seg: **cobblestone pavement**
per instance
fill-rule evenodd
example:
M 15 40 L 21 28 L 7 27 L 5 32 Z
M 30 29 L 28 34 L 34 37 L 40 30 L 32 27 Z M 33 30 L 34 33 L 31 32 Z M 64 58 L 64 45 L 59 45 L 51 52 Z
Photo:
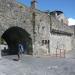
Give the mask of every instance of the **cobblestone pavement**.
M 0 75 L 75 75 L 75 59 L 71 59 L 67 58 L 68 59 L 64 58 L 66 59 L 62 58 L 61 59 L 59 58 L 45 57 L 36 57 L 24 55 L 24 57 L 23 55 L 20 61 L 14 61 L 13 59 L 17 58 L 17 56 L 9 56 L 3 57 L 0 61 Z

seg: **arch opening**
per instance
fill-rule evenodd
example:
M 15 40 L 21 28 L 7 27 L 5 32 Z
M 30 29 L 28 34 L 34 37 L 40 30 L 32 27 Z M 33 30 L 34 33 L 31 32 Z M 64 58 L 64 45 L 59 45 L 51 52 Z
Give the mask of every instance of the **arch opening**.
M 32 55 L 33 51 L 32 50 L 32 40 L 29 33 L 24 29 L 16 26 L 17 27 L 12 27 L 6 30 L 1 37 L 1 38 L 5 40 L 8 46 L 7 54 L 9 55 L 13 54 L 17 54 L 19 41 L 21 41 L 19 42 L 23 45 L 24 49 L 24 53 L 27 54 Z

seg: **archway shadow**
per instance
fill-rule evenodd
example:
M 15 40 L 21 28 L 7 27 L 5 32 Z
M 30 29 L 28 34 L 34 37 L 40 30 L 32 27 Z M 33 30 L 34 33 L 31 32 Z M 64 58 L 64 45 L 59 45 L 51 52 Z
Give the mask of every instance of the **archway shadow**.
M 24 49 L 24 53 L 27 54 L 32 55 L 33 52 L 32 47 L 32 40 L 29 33 L 24 29 L 16 26 L 14 27 L 8 28 L 3 34 L 1 37 L 3 39 L 7 42 L 8 48 L 8 50 L 6 51 L 8 55 L 13 55 L 17 54 L 18 48 L 18 46 L 17 46 L 19 43 L 20 40 L 22 45 L 23 45 Z

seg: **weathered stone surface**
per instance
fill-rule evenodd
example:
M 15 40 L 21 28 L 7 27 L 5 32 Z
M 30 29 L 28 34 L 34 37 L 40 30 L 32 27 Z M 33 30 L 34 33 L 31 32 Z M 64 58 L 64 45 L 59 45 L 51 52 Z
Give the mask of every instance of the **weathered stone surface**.
M 65 49 L 66 52 L 72 50 L 72 45 L 71 40 L 72 42 L 72 37 L 70 36 L 58 35 L 54 35 L 52 34 L 50 38 L 51 42 L 50 40 L 50 45 L 51 53 L 55 53 L 54 54 L 56 53 L 56 49 L 58 49 L 60 51 L 61 48 L 64 52 Z
M 4 4 L 5 5 L 4 8 L 2 8 L 2 10 L 5 10 L 3 12 L 0 12 L 1 15 L 0 16 L 1 18 L 0 18 L 0 25 L 2 30 L 3 29 L 3 32 L 9 28 L 14 26 L 18 26 L 25 29 L 25 30 L 28 31 L 28 33 L 32 34 L 32 24 L 31 24 L 31 16 L 30 14 L 29 11 L 26 11 L 26 10 L 29 9 L 23 6 L 23 8 L 20 8 L 20 6 L 22 6 L 22 5 L 20 5 L 16 3 L 15 0 L 13 1 L 12 0 L 8 1 L 8 0 L 6 0 L 3 4 L 3 1 L 1 1 L 2 6 Z M 9 3 L 9 4 L 11 3 L 12 4 L 10 8 L 7 8 L 7 4 Z M 10 10 L 10 8 L 12 9 Z M 2 7 L 3 7 L 3 6 Z M 1 9 L 1 8 L 0 8 Z
M 74 29 L 68 26 L 66 26 L 62 23 L 58 21 L 58 20 L 53 17 L 50 16 L 46 13 L 42 12 L 38 10 L 35 10 L 35 43 L 33 43 L 33 55 L 46 55 L 50 54 L 51 51 L 51 53 L 55 52 L 57 45 L 57 43 L 60 45 L 59 46 L 61 49 L 64 44 L 65 46 L 64 48 L 67 50 L 72 50 L 72 46 L 71 45 L 74 38 L 75 37 L 71 37 L 74 35 Z M 17 26 L 22 28 L 26 30 L 30 35 L 30 36 L 32 39 L 33 41 L 33 31 L 32 18 L 31 9 L 16 2 L 16 0 L 0 0 L 0 32 L 1 30 L 0 35 L 1 37 L 3 33 L 8 29 L 14 26 Z M 52 31 L 53 29 L 53 32 L 56 34 L 54 34 L 50 31 Z M 69 36 L 66 34 L 70 34 Z M 63 34 L 64 32 L 65 34 L 65 35 Z M 60 32 L 60 36 L 59 34 Z M 44 44 L 43 42 L 44 40 Z M 68 42 L 68 46 L 67 44 Z M 58 40 L 59 42 L 59 43 L 58 42 Z
M 52 29 L 59 31 L 60 34 L 60 32 L 72 34 L 74 33 L 73 27 L 72 29 L 70 26 L 65 25 L 53 17 L 51 17 L 52 25 Z

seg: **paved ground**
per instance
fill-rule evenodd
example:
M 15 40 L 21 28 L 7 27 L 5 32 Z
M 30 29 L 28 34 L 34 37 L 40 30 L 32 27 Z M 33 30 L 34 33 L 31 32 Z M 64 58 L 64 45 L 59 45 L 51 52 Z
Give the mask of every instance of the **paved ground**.
M 28 56 L 24 55 L 20 61 L 14 61 L 12 60 L 18 57 L 14 56 L 10 56 L 4 57 L 0 60 L 0 75 L 75 75 L 75 59 L 71 59 L 67 58 L 68 59 L 60 58 L 62 59 L 58 58 L 47 57 L 43 57 L 37 58 L 38 57 Z

